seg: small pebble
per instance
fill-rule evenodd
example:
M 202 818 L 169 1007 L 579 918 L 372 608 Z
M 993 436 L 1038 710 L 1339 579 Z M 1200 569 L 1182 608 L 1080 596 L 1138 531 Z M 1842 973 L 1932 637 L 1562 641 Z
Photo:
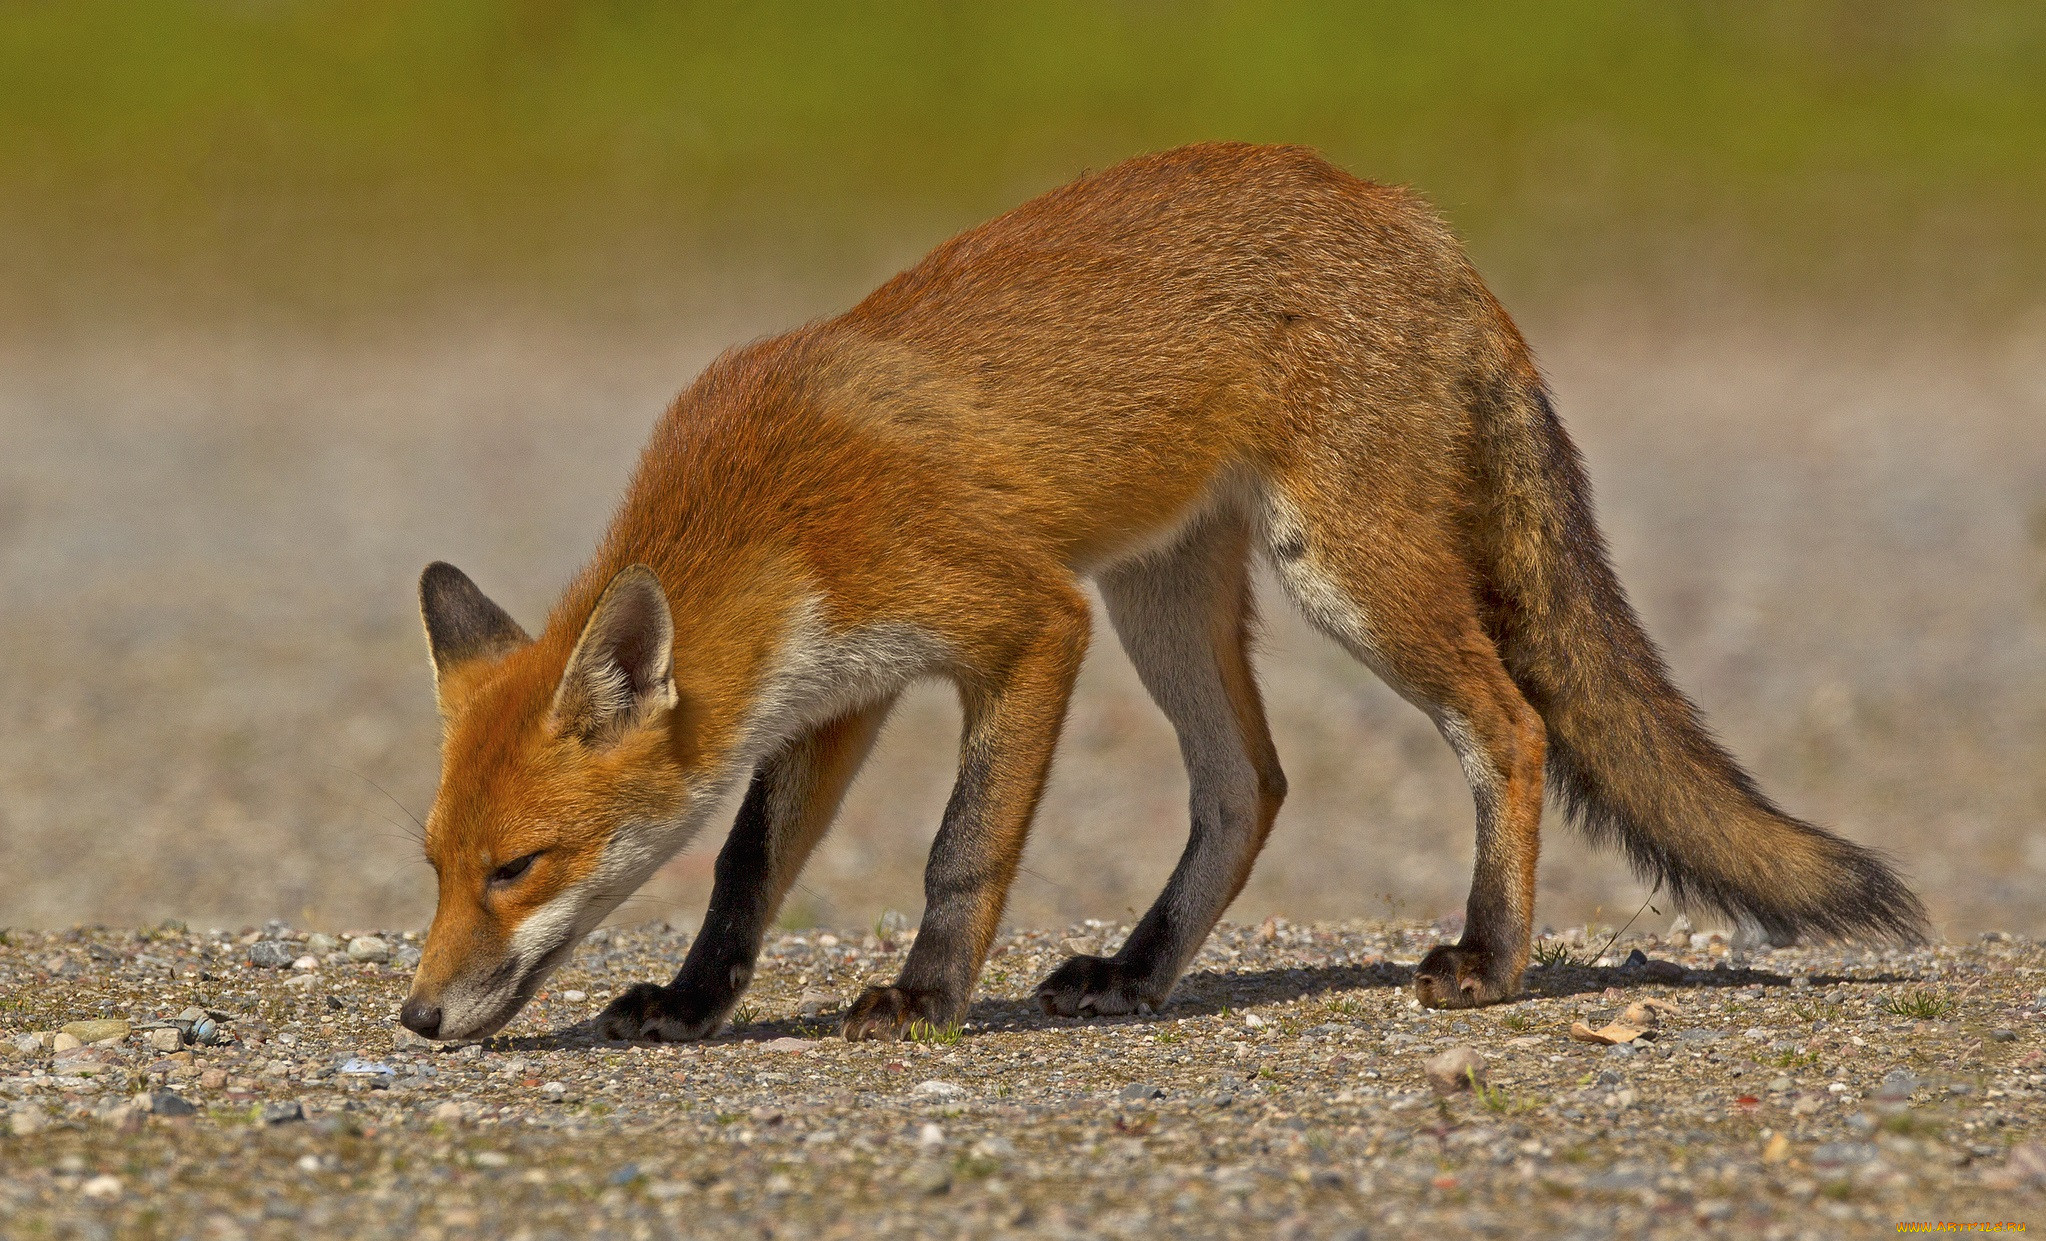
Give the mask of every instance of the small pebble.
M 107 1112 L 102 1118 L 109 1127 L 121 1133 L 130 1134 L 138 1132 L 145 1126 L 147 1118 L 147 1109 L 132 1103 L 116 1106 Z
M 939 1160 L 920 1160 L 912 1168 L 906 1179 L 911 1188 L 926 1196 L 933 1196 L 945 1193 L 951 1187 L 952 1177 L 950 1168 Z
M 292 964 L 296 957 L 290 945 L 276 940 L 261 940 L 249 946 L 245 959 L 251 967 L 262 969 L 282 969 Z
M 1448 1095 L 1472 1089 L 1474 1084 L 1484 1085 L 1487 1063 L 1485 1058 L 1474 1049 L 1467 1046 L 1457 1046 L 1424 1060 L 1423 1068 L 1431 1087 L 1440 1095 Z
M 368 963 L 382 963 L 388 961 L 391 955 L 390 945 L 382 938 L 375 936 L 364 936 L 349 940 L 346 949 L 347 956 L 354 961 Z
M 83 1043 L 92 1043 L 126 1038 L 132 1029 L 130 1023 L 124 1020 L 111 1019 L 73 1021 L 60 1027 L 61 1032 Z
M 966 1094 L 966 1090 L 957 1084 L 942 1080 L 932 1079 L 919 1083 L 908 1092 L 913 1096 L 946 1099 L 958 1098 Z

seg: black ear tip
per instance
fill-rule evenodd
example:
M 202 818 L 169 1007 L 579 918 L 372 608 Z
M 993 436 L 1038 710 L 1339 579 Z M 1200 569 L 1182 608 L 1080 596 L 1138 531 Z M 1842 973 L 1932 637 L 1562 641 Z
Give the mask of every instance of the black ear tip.
M 657 601 L 659 610 L 665 611 L 671 604 L 666 589 L 653 569 L 642 563 L 634 563 L 618 571 L 606 586 L 604 597 L 621 602 L 632 600 L 643 608 L 653 608 Z
M 426 566 L 419 579 L 419 589 L 422 599 L 444 595 L 452 589 L 458 589 L 470 583 L 467 575 L 453 565 L 443 561 L 435 561 Z

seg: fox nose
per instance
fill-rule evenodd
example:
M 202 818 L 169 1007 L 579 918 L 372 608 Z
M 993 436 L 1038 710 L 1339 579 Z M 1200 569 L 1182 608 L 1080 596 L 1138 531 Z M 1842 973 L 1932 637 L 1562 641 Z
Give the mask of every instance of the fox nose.
M 407 1000 L 401 1009 L 400 1018 L 403 1025 L 422 1037 L 438 1038 L 442 1014 L 440 1006 L 415 997 Z

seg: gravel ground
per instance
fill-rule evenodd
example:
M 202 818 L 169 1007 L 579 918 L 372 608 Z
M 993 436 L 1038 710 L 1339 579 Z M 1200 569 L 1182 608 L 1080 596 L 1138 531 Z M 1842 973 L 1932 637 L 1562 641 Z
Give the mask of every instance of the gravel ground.
M 669 975 L 688 937 L 665 926 L 601 930 L 507 1033 L 484 1044 L 430 1046 L 394 1023 L 417 947 L 413 936 L 330 937 L 285 929 L 8 932 L 0 952 L 1 1235 L 150 1237 L 749 1236 L 1693 1235 L 1820 1237 L 1894 1230 L 1898 1221 L 2028 1221 L 2046 1181 L 2045 947 L 2003 934 L 1909 951 L 1839 947 L 1752 951 L 1682 926 L 1617 939 L 1595 926 L 1544 938 L 1527 1000 L 1476 1012 L 1428 1013 L 1405 990 L 1412 963 L 1451 929 L 1424 924 L 1268 922 L 1220 929 L 1163 1015 L 1089 1022 L 1046 1019 L 1029 1002 L 1030 987 L 1069 952 L 1113 947 L 1128 928 L 1095 924 L 1012 933 L 998 945 L 967 1027 L 921 1043 L 845 1044 L 831 1014 L 866 980 L 895 972 L 909 936 L 902 928 L 775 935 L 739 1019 L 719 1039 L 688 1046 L 596 1044 L 581 1024 L 630 982 Z M 1460 1046 L 1483 1058 L 1482 1086 L 1437 1092 L 1423 1061 Z M 1626 1019 L 1659 1027 L 1619 1047 L 1578 1041 L 1569 1031 Z

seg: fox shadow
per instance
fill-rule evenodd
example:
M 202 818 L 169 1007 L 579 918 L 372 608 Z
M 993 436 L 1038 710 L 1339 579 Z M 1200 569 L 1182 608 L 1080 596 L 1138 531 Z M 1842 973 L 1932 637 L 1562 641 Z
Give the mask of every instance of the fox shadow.
M 1411 986 L 1415 967 L 1386 962 L 1242 971 L 1205 970 L 1186 974 L 1163 1011 L 1107 1017 L 1067 1018 L 1046 1014 L 1033 999 L 985 998 L 970 1005 L 964 1037 L 985 1033 L 1139 1024 L 1221 1014 L 1248 1007 L 1291 1002 L 1340 992 L 1406 990 Z M 1750 987 L 1791 988 L 1792 978 L 1781 973 L 1751 968 L 1682 969 L 1667 962 L 1652 962 L 1649 967 L 1557 965 L 1531 967 L 1525 974 L 1522 995 L 1493 1009 L 1509 1008 L 1524 1000 L 1600 994 L 1612 987 L 1627 991 L 1656 986 L 1683 993 Z M 708 1045 L 755 1043 L 782 1038 L 838 1037 L 838 1013 L 815 1017 L 762 1019 L 700 1041 Z M 491 1045 L 501 1050 L 540 1051 L 633 1044 L 599 1039 L 592 1019 L 541 1034 L 496 1038 Z M 1886 974 L 1809 974 L 1811 988 L 1907 982 L 1905 976 Z

